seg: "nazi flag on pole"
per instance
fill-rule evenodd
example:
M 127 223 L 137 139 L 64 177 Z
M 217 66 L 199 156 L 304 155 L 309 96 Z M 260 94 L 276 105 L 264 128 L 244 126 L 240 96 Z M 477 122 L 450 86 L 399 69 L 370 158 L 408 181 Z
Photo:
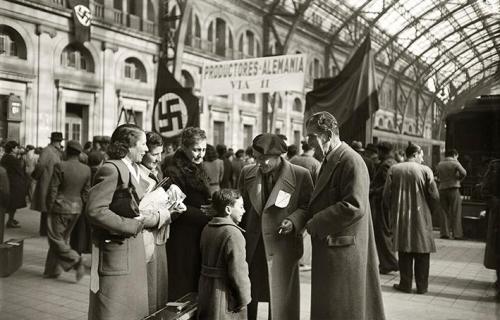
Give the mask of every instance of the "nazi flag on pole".
M 176 140 L 184 128 L 199 126 L 199 109 L 198 98 L 192 94 L 191 88 L 184 88 L 179 84 L 168 70 L 164 59 L 160 59 L 158 66 L 158 73 L 155 91 L 155 103 L 153 113 L 153 130 L 161 135 L 168 140 Z
M 89 0 L 69 0 L 70 6 L 73 12 L 74 30 L 74 35 L 75 41 L 82 44 L 86 41 L 90 41 L 90 29 L 92 17 L 89 4 Z

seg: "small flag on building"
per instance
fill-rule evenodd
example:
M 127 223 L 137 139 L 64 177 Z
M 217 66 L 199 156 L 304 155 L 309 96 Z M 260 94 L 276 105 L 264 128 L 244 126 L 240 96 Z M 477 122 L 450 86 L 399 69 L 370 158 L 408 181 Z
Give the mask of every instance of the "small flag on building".
M 316 112 L 327 111 L 334 115 L 338 122 L 342 140 L 349 142 L 353 140 L 362 141 L 366 141 L 366 122 L 370 117 L 373 112 L 377 111 L 379 107 L 377 89 L 375 74 L 375 67 L 373 53 L 371 50 L 371 43 L 370 36 L 367 36 L 363 43 L 357 50 L 341 72 L 335 77 L 327 79 L 320 79 L 321 84 L 306 95 L 305 119 Z
M 73 11 L 74 29 L 74 33 L 75 41 L 83 44 L 86 41 L 90 41 L 90 28 L 91 24 L 92 16 L 89 5 L 89 0 L 69 0 L 70 7 Z
M 183 87 L 175 79 L 168 69 L 164 59 L 160 59 L 158 66 L 157 80 L 154 99 L 155 103 L 153 114 L 153 130 L 161 135 L 165 138 L 174 139 L 181 133 L 184 128 L 199 126 L 199 109 L 198 98 L 192 94 L 192 89 Z

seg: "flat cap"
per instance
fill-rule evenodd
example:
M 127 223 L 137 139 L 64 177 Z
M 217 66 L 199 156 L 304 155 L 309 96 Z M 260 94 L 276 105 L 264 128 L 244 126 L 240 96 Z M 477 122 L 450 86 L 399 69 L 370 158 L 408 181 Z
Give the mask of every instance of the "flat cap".
M 284 142 L 282 138 L 275 134 L 268 133 L 264 133 L 255 137 L 252 144 L 253 149 L 264 155 L 274 155 L 278 156 L 282 154 L 287 152 L 287 146 L 285 142 Z
M 365 150 L 363 147 L 361 142 L 359 141 L 354 140 L 351 144 L 351 148 L 355 150 L 355 151 L 362 152 Z
M 74 140 L 71 140 L 66 143 L 66 148 L 68 148 L 72 149 L 76 151 L 82 152 L 83 148 L 82 146 L 78 141 Z
M 386 141 L 382 141 L 377 144 L 378 151 L 379 150 L 383 152 L 388 152 L 393 150 L 393 146 L 392 143 Z

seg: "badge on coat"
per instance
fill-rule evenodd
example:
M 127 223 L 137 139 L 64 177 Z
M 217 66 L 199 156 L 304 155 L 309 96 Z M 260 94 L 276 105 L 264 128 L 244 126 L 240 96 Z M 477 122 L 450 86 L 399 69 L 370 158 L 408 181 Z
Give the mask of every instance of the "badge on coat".
M 291 194 L 286 192 L 282 190 L 281 189 L 278 193 L 275 203 L 276 206 L 280 208 L 284 208 L 288 206 L 291 196 Z

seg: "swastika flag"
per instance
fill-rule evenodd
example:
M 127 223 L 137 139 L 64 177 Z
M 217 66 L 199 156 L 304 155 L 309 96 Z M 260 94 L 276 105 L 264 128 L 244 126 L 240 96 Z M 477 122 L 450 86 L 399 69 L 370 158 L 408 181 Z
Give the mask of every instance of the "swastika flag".
M 198 98 L 192 94 L 192 88 L 184 88 L 179 84 L 168 70 L 164 59 L 160 59 L 158 66 L 158 70 L 157 81 L 155 91 L 155 104 L 153 112 L 153 130 L 168 139 L 175 139 L 181 133 L 184 128 L 189 127 L 199 126 L 199 109 Z
M 90 41 L 90 29 L 92 17 L 89 4 L 89 0 L 69 0 L 69 4 L 73 12 L 74 30 L 74 35 L 75 41 L 82 44 L 86 41 Z

